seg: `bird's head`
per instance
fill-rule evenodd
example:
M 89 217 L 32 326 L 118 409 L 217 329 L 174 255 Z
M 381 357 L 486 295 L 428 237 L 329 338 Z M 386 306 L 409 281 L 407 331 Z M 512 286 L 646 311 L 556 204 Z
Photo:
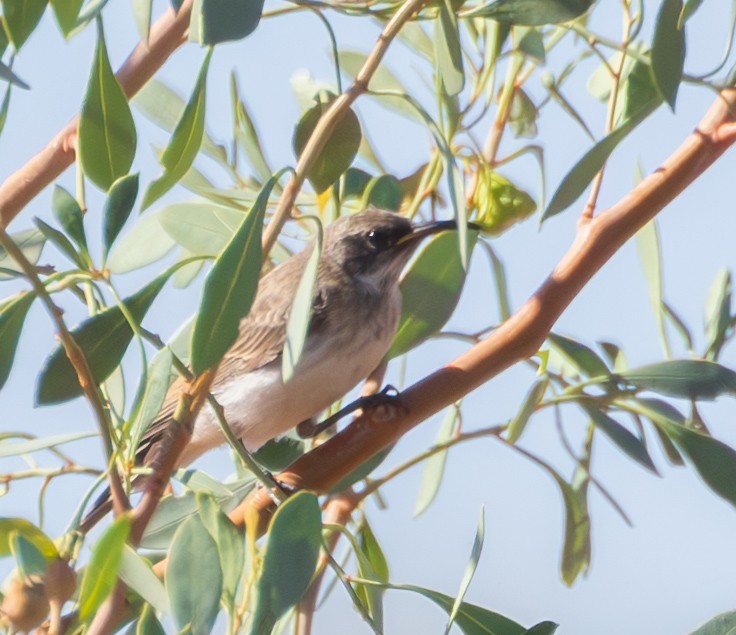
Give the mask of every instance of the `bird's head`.
M 456 229 L 457 225 L 454 221 L 443 221 L 415 226 L 407 219 L 395 213 L 370 208 L 357 214 L 341 217 L 326 228 L 324 243 L 324 253 L 336 262 L 340 263 L 345 273 L 352 278 L 358 279 L 376 288 L 386 289 L 396 284 L 403 269 L 423 237 L 450 229 Z

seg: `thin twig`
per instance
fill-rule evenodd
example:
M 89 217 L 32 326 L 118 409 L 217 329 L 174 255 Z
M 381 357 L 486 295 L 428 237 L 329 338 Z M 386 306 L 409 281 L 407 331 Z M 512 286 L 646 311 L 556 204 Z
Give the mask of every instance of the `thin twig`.
M 93 376 L 83 352 L 69 331 L 63 319 L 63 313 L 54 303 L 44 285 L 38 276 L 33 265 L 28 260 L 22 251 L 2 227 L 0 227 L 0 244 L 21 268 L 30 282 L 37 296 L 44 304 L 49 314 L 56 325 L 59 338 L 69 360 L 74 369 L 83 392 L 93 410 L 101 436 L 109 459 L 113 456 L 110 434 L 110 422 L 107 416 Z M 120 513 L 131 508 L 123 487 L 121 480 L 112 461 L 107 472 L 115 512 Z

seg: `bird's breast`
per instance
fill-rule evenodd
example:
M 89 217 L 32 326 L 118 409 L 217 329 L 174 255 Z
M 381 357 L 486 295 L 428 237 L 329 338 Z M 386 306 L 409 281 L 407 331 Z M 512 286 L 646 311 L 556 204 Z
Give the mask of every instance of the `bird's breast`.
M 237 436 L 241 438 L 249 451 L 253 451 L 269 440 L 282 434 L 305 420 L 318 415 L 347 393 L 376 368 L 387 352 L 393 339 L 400 314 L 400 295 L 386 297 L 381 305 L 364 315 L 347 309 L 334 317 L 339 319 L 308 337 L 304 352 L 288 382 L 283 382 L 281 357 L 258 369 L 222 383 L 213 392 L 225 411 L 226 419 Z M 196 421 L 191 442 L 182 461 L 187 463 L 206 450 L 224 442 L 213 412 L 206 406 Z

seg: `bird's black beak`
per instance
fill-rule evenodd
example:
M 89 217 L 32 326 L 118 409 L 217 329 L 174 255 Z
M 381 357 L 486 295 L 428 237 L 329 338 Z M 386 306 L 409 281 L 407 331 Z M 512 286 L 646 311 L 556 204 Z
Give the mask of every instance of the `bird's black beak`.
M 413 244 L 428 236 L 445 231 L 458 229 L 457 221 L 452 220 L 440 221 L 415 226 L 411 232 L 403 236 L 397 241 L 396 246 L 400 245 Z M 474 223 L 470 222 L 467 225 L 469 229 L 477 230 L 481 228 Z

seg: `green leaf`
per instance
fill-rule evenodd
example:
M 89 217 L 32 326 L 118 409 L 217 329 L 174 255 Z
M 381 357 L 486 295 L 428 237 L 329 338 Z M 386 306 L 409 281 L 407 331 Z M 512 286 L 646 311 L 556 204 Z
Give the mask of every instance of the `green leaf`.
M 136 27 L 142 41 L 147 45 L 149 40 L 150 26 L 151 26 L 152 10 L 153 0 L 133 0 L 132 3 L 133 14 Z
M 626 383 L 643 390 L 650 390 L 662 394 L 697 400 L 706 399 L 710 400 L 725 394 L 736 394 L 736 372 L 712 362 L 703 360 L 672 360 L 649 365 L 621 372 L 615 377 Z
M 654 30 L 651 56 L 653 76 L 659 91 L 670 107 L 674 111 L 678 89 L 682 78 L 686 50 L 684 24 L 679 22 L 683 7 L 683 0 L 663 0 L 659 9 Z
M 27 454 L 46 449 L 54 448 L 60 445 L 86 438 L 97 436 L 97 432 L 78 432 L 74 433 L 66 433 L 44 437 L 11 442 L 4 441 L 0 441 L 0 458 Z
M 261 574 L 257 582 L 257 600 L 250 631 L 251 635 L 262 635 L 270 632 L 278 619 L 299 600 L 308 587 L 315 570 L 322 541 L 321 513 L 317 497 L 312 493 L 301 491 L 279 505 L 270 524 Z
M 98 23 L 98 39 L 93 65 L 81 110 L 78 137 L 78 146 L 79 158 L 85 175 L 100 188 L 107 191 L 116 180 L 129 172 L 135 153 L 137 137 L 135 127 L 127 99 L 112 70 L 106 48 L 101 19 Z
M 26 292 L 0 309 L 0 388 L 5 384 L 11 371 L 18 343 L 26 316 L 35 297 L 35 294 Z
M 115 181 L 112 185 L 103 210 L 103 235 L 104 255 L 108 253 L 127 220 L 133 208 L 138 193 L 139 183 L 139 175 L 138 173 L 125 176 Z
M 156 354 L 151 361 L 146 372 L 146 383 L 134 415 L 130 424 L 130 449 L 135 452 L 143 434 L 159 413 L 172 379 L 171 369 L 173 360 L 173 354 L 169 348 L 165 347 Z
M 647 285 L 650 301 L 657 320 L 657 324 L 662 345 L 666 356 L 670 356 L 670 349 L 665 326 L 665 317 L 663 287 L 661 253 L 658 227 L 654 219 L 639 230 L 636 235 L 636 240 L 642 268 Z
M 387 583 L 389 576 L 388 564 L 384 553 L 366 519 L 360 528 L 358 544 L 353 541 L 357 563 L 358 575 L 363 578 L 378 582 Z M 367 608 L 374 625 L 374 631 L 383 632 L 383 600 L 384 588 L 365 584 L 355 584 L 355 590 L 359 598 Z
M 638 122 L 630 121 L 606 135 L 603 139 L 594 145 L 573 167 L 564 178 L 554 194 L 542 216 L 542 221 L 562 212 L 575 202 L 582 194 L 606 162 L 611 154 L 618 145 L 634 128 Z
M 523 433 L 531 417 L 544 396 L 549 383 L 549 378 L 545 375 L 535 381 L 525 397 L 519 410 L 515 416 L 510 422 L 507 429 L 507 440 L 511 443 L 516 443 Z
M 216 260 L 206 279 L 202 298 L 193 328 L 191 344 L 191 363 L 193 372 L 197 374 L 218 363 L 237 337 L 240 320 L 248 314 L 256 293 L 262 259 L 261 237 L 264 217 L 270 194 L 279 177 L 280 172 L 270 178 L 261 191 L 253 206 L 230 241 Z
M 55 217 L 67 235 L 71 237 L 78 246 L 83 254 L 88 253 L 86 236 L 84 226 L 84 217 L 81 209 L 75 198 L 67 191 L 56 184 L 52 196 L 52 209 Z
M 12 70 L 10 66 L 0 61 L 0 78 L 8 82 L 9 84 L 17 86 L 24 89 L 28 89 L 31 87 L 15 74 Z M 6 92 L 2 108 L 4 113 L 3 118 L 3 128 L 4 126 L 4 121 L 9 103 L 10 91 L 6 89 Z
M 713 361 L 717 359 L 723 346 L 727 340 L 731 330 L 731 299 L 732 289 L 730 273 L 724 269 L 718 273 L 711 287 L 706 304 L 706 334 L 707 340 L 706 359 Z
M 144 114 L 147 118 L 167 132 L 172 133 L 175 129 L 186 107 L 185 101 L 173 90 L 165 84 L 155 78 L 148 81 L 143 87 L 132 99 L 134 106 Z M 226 149 L 221 145 L 216 144 L 206 130 L 204 130 L 199 150 L 222 165 L 228 165 L 228 158 Z
M 583 408 L 597 427 L 620 449 L 629 457 L 653 473 L 658 474 L 655 466 L 642 440 L 594 405 L 593 403 L 581 402 Z
M 152 182 L 145 191 L 140 209 L 144 210 L 161 197 L 183 177 L 192 165 L 202 143 L 204 131 L 204 123 L 206 99 L 206 83 L 207 73 L 212 53 L 210 48 L 205 58 L 199 73 L 191 96 L 177 123 L 167 146 L 160 160 L 165 172 L 160 177 Z
M 273 172 L 269 165 L 262 147 L 258 132 L 244 100 L 240 98 L 235 71 L 231 75 L 231 89 L 235 122 L 235 128 L 234 135 L 239 147 L 246 155 L 258 178 L 263 181 L 267 180 Z
M 588 11 L 595 0 L 497 0 L 483 5 L 466 13 L 463 17 L 486 17 L 500 22 L 514 25 L 537 26 L 567 22 L 578 18 Z
M 80 587 L 78 604 L 80 620 L 85 620 L 95 613 L 102 603 L 112 591 L 117 581 L 123 550 L 126 544 L 131 528 L 131 521 L 129 515 L 122 515 L 117 517 L 101 536 L 93 549 L 90 560 L 84 571 Z
M 68 37 L 75 28 L 81 7 L 85 0 L 49 0 L 60 28 L 65 37 Z
M 455 619 L 455 623 L 465 635 L 522 635 L 527 631 L 524 627 L 504 616 L 479 606 L 464 602 L 460 604 Z M 386 588 L 411 591 L 419 594 L 427 598 L 449 613 L 454 605 L 454 598 L 432 590 L 412 585 L 385 585 Z
M 547 338 L 550 344 L 581 372 L 584 376 L 591 377 L 595 377 L 607 375 L 610 371 L 605 363 L 593 350 L 581 343 L 566 337 L 552 333 L 550 333 Z
M 264 0 L 201 0 L 201 13 L 199 17 L 201 21 L 201 43 L 205 45 L 214 45 L 222 42 L 240 40 L 251 34 L 256 28 L 260 21 Z
M 535 625 L 524 632 L 523 635 L 554 635 L 559 625 L 553 622 L 549 621 L 544 621 Z
M 150 605 L 145 605 L 142 610 L 140 616 L 135 624 L 131 625 L 125 635 L 166 635 L 166 633 L 156 616 L 155 611 Z
M 736 611 L 730 611 L 718 615 L 712 618 L 700 627 L 691 632 L 689 635 L 732 635 L 736 630 Z
M 112 273 L 124 273 L 141 268 L 161 259 L 172 250 L 176 243 L 167 233 L 161 224 L 159 213 L 154 213 L 139 220 L 134 227 L 117 242 L 108 257 L 107 266 Z
M 465 280 L 466 274 L 459 251 L 457 237 L 453 232 L 445 232 L 431 239 L 423 246 L 401 282 L 402 304 L 402 311 L 395 337 L 388 354 L 393 357 L 403 354 L 429 337 L 443 327 L 452 314 L 459 299 Z M 477 238 L 477 232 L 470 232 L 472 246 Z
M 39 218 L 35 217 L 34 221 L 39 229 L 46 239 L 50 242 L 73 263 L 79 268 L 85 270 L 88 266 L 84 259 L 71 242 L 64 234 L 46 223 Z
M 119 364 L 133 337 L 133 330 L 118 306 L 112 305 L 84 321 L 71 330 L 71 334 L 84 354 L 95 382 L 99 384 L 109 377 Z M 82 391 L 75 371 L 63 348 L 60 344 L 46 361 L 37 383 L 36 402 L 40 405 L 60 403 L 81 395 Z M 174 265 L 137 292 L 123 301 L 128 310 L 135 320 L 140 323 L 163 286 L 179 265 Z
M 32 264 L 36 264 L 40 257 L 46 238 L 39 230 L 34 228 L 10 234 L 10 237 L 16 244 L 23 253 L 26 259 Z M 0 245 L 0 268 L 18 272 L 23 272 L 19 265 Z M 6 274 L 0 274 L 0 280 L 8 279 L 10 276 Z
M 0 517 L 0 557 L 9 555 L 12 551 L 12 542 L 14 534 L 19 534 L 34 545 L 43 555 L 46 559 L 53 559 L 59 556 L 58 550 L 51 539 L 40 529 L 24 518 L 4 517 Z
M 432 455 L 426 460 L 422 474 L 420 489 L 415 503 L 413 515 L 417 517 L 427 510 L 437 495 L 443 477 L 448 451 L 445 449 Z M 448 409 L 435 438 L 434 446 L 438 446 L 450 440 L 458 430 L 459 422 L 458 415 L 459 411 L 456 405 Z
M 470 557 L 464 573 L 458 593 L 454 600 L 445 631 L 445 635 L 449 634 L 451 628 L 457 617 L 462 605 L 464 597 L 475 573 L 482 550 L 485 532 L 484 507 L 481 508 L 478 525 L 472 548 Z
M 3 0 L 2 6 L 3 10 L 3 20 L 8 36 L 16 51 L 20 49 L 39 23 L 47 5 L 47 0 Z
M 451 0 L 440 0 L 438 17 L 434 32 L 435 56 L 437 63 L 437 70 L 446 94 L 452 96 L 459 94 L 464 86 L 464 77 L 461 45 L 457 19 Z
M 284 384 L 293 377 L 294 371 L 300 360 L 305 348 L 315 294 L 318 270 L 322 248 L 322 224 L 317 220 L 317 232 L 310 255 L 300 279 L 290 311 L 286 327 L 286 336 L 282 358 L 282 376 Z
M 231 239 L 244 220 L 246 215 L 242 210 L 227 207 L 203 201 L 187 203 L 175 203 L 162 208 L 158 213 L 161 225 L 169 236 L 185 249 L 194 254 L 215 256 L 220 253 L 225 246 Z
M 121 557 L 119 575 L 123 582 L 161 613 L 169 612 L 168 598 L 163 584 L 153 571 L 150 564 L 129 545 L 125 545 Z
M 736 507 L 736 451 L 727 445 L 713 438 L 686 426 L 684 417 L 678 411 L 668 404 L 655 399 L 639 398 L 630 402 L 631 408 L 640 414 L 647 417 L 666 434 L 693 465 L 705 483 L 717 494 Z
M 169 559 L 165 574 L 165 582 L 173 617 L 178 629 L 184 629 L 188 624 L 191 635 L 207 635 L 211 631 L 217 616 L 222 588 L 222 573 L 216 544 L 198 516 L 191 516 L 180 525 L 175 534 L 169 550 Z
M 235 600 L 237 588 L 245 568 L 245 549 L 243 537 L 232 522 L 221 510 L 213 498 L 200 493 L 196 497 L 202 523 L 217 546 L 223 581 L 222 585 L 223 591 L 230 603 Z
M 331 186 L 351 165 L 359 149 L 362 136 L 360 122 L 352 109 L 348 109 L 326 136 L 326 140 L 306 176 L 318 194 Z M 334 100 L 334 96 L 330 95 L 327 99 L 322 100 L 304 113 L 296 127 L 293 138 L 293 147 L 296 155 L 300 158 L 309 140 L 317 126 L 323 114 L 327 111 Z
M 19 570 L 23 576 L 29 577 L 29 576 L 42 574 L 46 571 L 48 564 L 48 559 L 41 552 L 33 542 L 24 537 L 22 533 L 16 531 L 11 534 L 10 546 Z
M 366 206 L 372 206 L 387 210 L 398 212 L 400 208 L 404 195 L 400 182 L 394 175 L 382 175 L 370 181 L 365 189 L 363 196 L 367 199 Z
M 280 471 L 289 465 L 306 451 L 306 445 L 303 441 L 286 436 L 282 436 L 271 440 L 259 448 L 256 452 L 252 453 L 252 457 L 263 467 L 269 471 L 274 472 Z

